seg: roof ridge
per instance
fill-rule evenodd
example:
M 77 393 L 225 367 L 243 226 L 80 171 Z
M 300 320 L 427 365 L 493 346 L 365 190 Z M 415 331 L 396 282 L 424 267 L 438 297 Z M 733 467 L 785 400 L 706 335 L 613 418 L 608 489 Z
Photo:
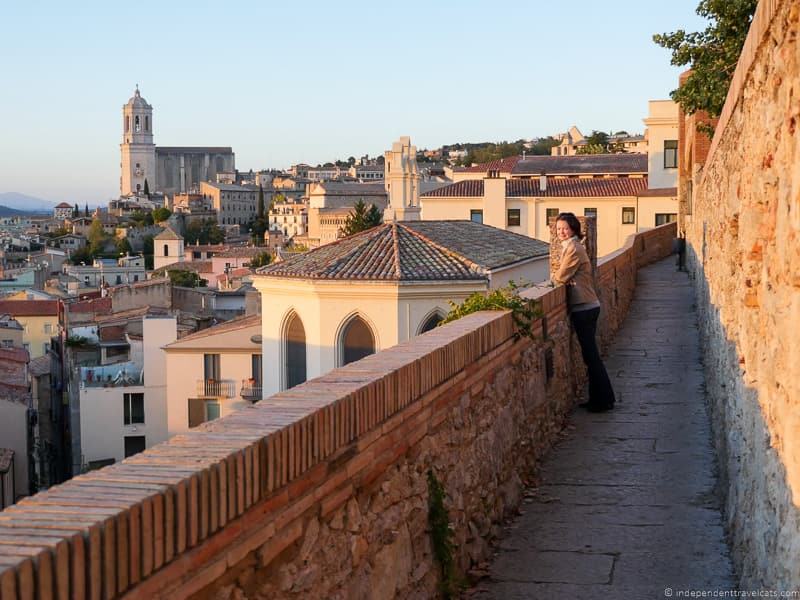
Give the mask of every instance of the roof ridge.
M 414 230 L 401 222 L 397 224 L 402 226 L 404 230 L 408 232 L 415 237 L 423 241 L 449 257 L 464 263 L 472 271 L 480 274 L 485 275 L 484 269 L 479 265 L 461 254 L 434 241 L 423 234 Z
M 399 243 L 398 224 L 395 220 L 391 224 L 392 228 L 393 246 L 394 257 L 393 258 L 393 263 L 396 275 L 399 281 L 402 276 L 402 271 L 400 261 L 400 250 Z

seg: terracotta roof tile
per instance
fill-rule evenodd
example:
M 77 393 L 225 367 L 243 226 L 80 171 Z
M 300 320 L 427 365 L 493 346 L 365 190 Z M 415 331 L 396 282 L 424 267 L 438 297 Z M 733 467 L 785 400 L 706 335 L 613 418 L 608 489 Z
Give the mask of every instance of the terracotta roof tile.
M 549 245 L 538 240 L 469 221 L 409 221 L 385 224 L 260 269 L 258 273 L 265 276 L 311 279 L 397 281 L 485 280 L 490 270 L 515 262 L 548 255 Z
M 597 197 L 630 196 L 642 195 L 647 189 L 647 176 L 631 178 L 626 177 L 590 178 L 548 178 L 545 191 L 541 190 L 538 177 L 529 179 L 506 179 L 506 197 Z M 443 187 L 421 195 L 421 197 L 483 197 L 484 189 L 483 180 L 467 180 Z
M 470 167 L 454 169 L 455 172 L 476 173 L 484 173 L 490 170 L 498 170 L 502 173 L 517 175 L 538 175 L 544 172 L 549 175 L 562 174 L 603 174 L 626 173 L 647 173 L 648 168 L 648 158 L 646 154 L 636 153 L 618 153 L 616 154 L 605 154 L 562 156 L 516 156 L 480 164 Z
M 57 316 L 58 312 L 58 300 L 0 300 L 0 314 L 8 314 L 14 317 L 21 316 Z

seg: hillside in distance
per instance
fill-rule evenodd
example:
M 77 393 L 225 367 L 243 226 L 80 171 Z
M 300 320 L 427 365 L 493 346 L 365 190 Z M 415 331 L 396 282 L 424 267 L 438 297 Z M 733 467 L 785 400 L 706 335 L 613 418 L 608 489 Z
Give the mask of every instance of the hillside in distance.
M 39 212 L 51 212 L 56 203 L 44 199 L 23 194 L 16 192 L 4 192 L 0 194 L 0 206 L 26 213 Z

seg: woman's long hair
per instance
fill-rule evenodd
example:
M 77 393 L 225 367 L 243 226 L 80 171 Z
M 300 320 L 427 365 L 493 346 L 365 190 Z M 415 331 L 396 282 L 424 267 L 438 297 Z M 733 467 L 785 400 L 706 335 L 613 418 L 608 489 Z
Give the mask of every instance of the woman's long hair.
M 569 212 L 562 212 L 556 217 L 556 222 L 563 221 L 567 223 L 573 233 L 573 235 L 578 237 L 579 240 L 583 238 L 580 221 L 578 219 L 573 213 Z

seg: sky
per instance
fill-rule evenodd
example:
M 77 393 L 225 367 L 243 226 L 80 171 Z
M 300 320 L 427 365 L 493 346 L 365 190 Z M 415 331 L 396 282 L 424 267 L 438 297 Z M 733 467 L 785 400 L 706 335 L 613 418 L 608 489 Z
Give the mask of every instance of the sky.
M 4 6 L 0 25 L 0 192 L 19 192 L 58 202 L 101 204 L 118 195 L 122 108 L 138 82 L 143 97 L 154 107 L 154 135 L 157 146 L 232 146 L 238 169 L 285 168 L 299 162 L 315 163 L 383 153 L 399 135 L 409 135 L 418 148 L 435 148 L 447 143 L 512 140 L 550 135 L 577 125 L 585 134 L 593 129 L 643 132 L 648 100 L 667 98 L 683 68 L 670 66 L 670 53 L 651 42 L 653 33 L 703 29 L 704 23 L 695 13 L 698 0 L 575 0 L 571 2 L 458 0 L 387 2 L 273 2 L 139 1 L 129 4 L 113 0 L 68 2 L 28 0 Z

